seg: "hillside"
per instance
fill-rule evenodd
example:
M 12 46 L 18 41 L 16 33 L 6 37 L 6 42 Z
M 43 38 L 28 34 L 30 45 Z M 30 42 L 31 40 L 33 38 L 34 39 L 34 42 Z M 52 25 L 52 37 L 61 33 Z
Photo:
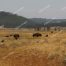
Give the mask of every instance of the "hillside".
M 27 18 L 20 16 L 18 16 L 18 15 L 7 12 L 2 11 L 1 13 L 0 11 L 0 25 L 4 25 L 4 27 L 10 27 L 8 28 L 12 27 L 13 28 L 20 25 L 21 23 L 27 20 Z
M 31 20 L 36 23 L 41 25 L 39 27 L 42 26 L 43 27 L 43 26 L 50 26 L 51 28 L 52 26 L 61 26 L 61 27 L 66 27 L 66 19 L 46 19 L 46 18 L 32 18 L 30 20 Z M 45 23 L 47 23 L 46 25 Z M 45 24 L 45 25 L 44 24 Z
M 22 24 L 22 23 L 24 23 L 25 21 L 27 21 L 27 23 L 21 26 L 21 28 L 35 28 L 35 27 L 44 27 L 44 26 L 49 26 L 52 27 L 52 26 L 61 26 L 61 27 L 66 27 L 66 19 L 46 19 L 46 18 L 29 18 L 29 19 L 22 16 L 16 15 L 16 14 L 13 14 L 8 12 L 4 12 L 4 11 L 2 11 L 0 12 L 0 26 L 2 26 L 3 25 L 4 27 L 7 27 L 7 28 L 14 28 Z M 45 25 L 46 22 L 47 24 Z M 48 22 L 48 23 L 47 22 Z

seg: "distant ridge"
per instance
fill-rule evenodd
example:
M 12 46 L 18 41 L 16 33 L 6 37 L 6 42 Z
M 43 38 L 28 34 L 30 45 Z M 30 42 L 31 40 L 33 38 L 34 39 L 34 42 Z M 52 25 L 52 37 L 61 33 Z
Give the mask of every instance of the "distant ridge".
M 7 12 L 1 11 L 0 14 L 0 25 L 4 25 L 4 27 L 14 28 L 14 27 L 18 26 L 23 22 L 29 19 L 26 18 L 15 14 L 14 14 Z
M 61 27 L 66 27 L 66 19 L 46 19 L 46 18 L 29 18 L 29 19 L 22 16 L 16 15 L 16 14 L 13 14 L 9 12 L 0 11 L 0 25 L 2 27 L 2 25 L 4 25 L 4 27 L 6 27 L 6 28 L 16 28 L 17 26 L 20 26 L 20 28 L 37 28 L 37 27 L 47 27 L 47 26 L 54 27 L 54 26 L 61 26 Z M 23 25 L 21 24 L 24 23 L 25 21 L 27 21 L 27 23 Z M 46 22 L 47 24 L 45 25 Z M 21 27 L 20 25 L 22 25 Z M 48 22 L 48 23 L 47 22 Z

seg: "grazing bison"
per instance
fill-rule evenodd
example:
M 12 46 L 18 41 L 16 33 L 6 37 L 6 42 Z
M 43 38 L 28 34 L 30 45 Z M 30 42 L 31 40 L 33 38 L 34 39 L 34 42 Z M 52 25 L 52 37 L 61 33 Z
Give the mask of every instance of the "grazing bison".
M 10 34 L 10 37 L 14 35 Z
M 47 35 L 44 37 L 48 37 L 48 35 Z
M 19 34 L 14 34 L 13 36 L 16 40 L 20 37 Z
M 12 35 L 7 35 L 4 37 L 10 37 L 14 35 Z
M 4 42 L 6 40 L 1 40 L 1 42 Z
M 8 37 L 10 36 L 6 36 L 4 37 Z
M 50 32 L 53 33 L 53 31 Z
M 35 33 L 34 32 L 33 37 L 41 37 L 43 35 L 39 33 Z

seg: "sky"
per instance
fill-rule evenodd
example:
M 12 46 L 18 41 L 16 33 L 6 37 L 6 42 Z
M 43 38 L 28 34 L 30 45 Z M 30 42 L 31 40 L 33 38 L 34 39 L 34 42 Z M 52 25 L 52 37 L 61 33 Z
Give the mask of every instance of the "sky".
M 54 18 L 52 19 L 56 18 L 60 18 L 64 19 L 62 18 L 66 19 L 66 0 L 0 0 L 0 11 L 4 11 L 9 12 L 20 15 L 21 16 L 23 16 L 27 18 Z

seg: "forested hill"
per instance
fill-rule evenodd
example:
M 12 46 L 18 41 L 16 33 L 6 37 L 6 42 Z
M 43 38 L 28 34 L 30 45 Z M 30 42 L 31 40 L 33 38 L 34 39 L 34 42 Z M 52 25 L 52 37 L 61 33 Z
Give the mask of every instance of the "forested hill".
M 13 28 L 19 25 L 23 22 L 29 19 L 26 18 L 21 16 L 18 16 L 18 15 L 7 12 L 2 12 L 4 11 L 0 12 L 0 25 L 4 25 L 4 27 L 10 27 L 8 28 L 12 27 Z
M 26 21 L 28 22 L 20 27 L 27 28 L 31 28 L 38 27 L 51 26 L 51 27 L 54 26 L 59 26 L 66 27 L 66 19 L 53 19 L 39 18 L 29 18 L 29 19 L 22 16 L 21 16 L 7 12 L 1 11 L 0 14 L 0 26 L 4 25 L 4 27 L 10 28 L 14 28 L 20 25 Z M 46 23 L 47 23 L 47 24 L 46 25 Z

